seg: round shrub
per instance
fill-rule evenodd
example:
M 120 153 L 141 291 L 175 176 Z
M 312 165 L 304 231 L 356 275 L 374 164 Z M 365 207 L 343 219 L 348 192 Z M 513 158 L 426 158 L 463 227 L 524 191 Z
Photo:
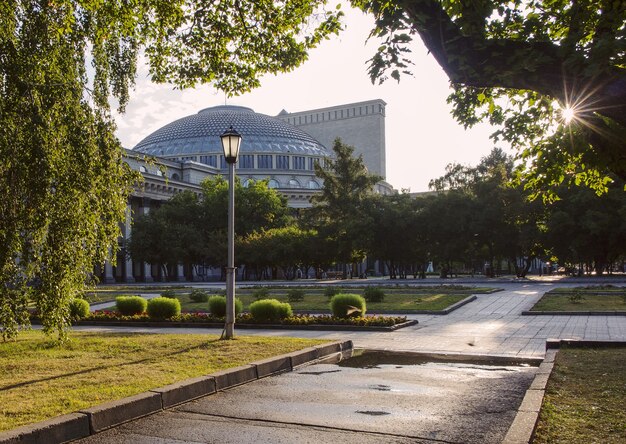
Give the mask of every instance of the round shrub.
M 140 296 L 117 296 L 116 299 L 116 308 L 118 312 L 123 315 L 128 316 L 137 315 L 142 313 L 146 311 L 147 305 L 147 300 Z
M 190 294 L 189 296 L 191 301 L 196 302 L 208 302 L 209 298 L 209 296 L 207 292 L 203 290 L 199 289 L 193 289 Z
M 161 297 L 176 299 L 176 292 L 173 290 L 169 289 L 161 292 Z
M 265 287 L 261 287 L 256 289 L 252 293 L 254 297 L 257 300 L 269 299 L 270 295 L 269 293 L 269 289 Z
M 342 318 L 351 317 L 357 317 L 364 316 L 366 311 L 366 302 L 364 298 L 357 294 L 337 294 L 330 300 L 330 308 L 334 316 Z
M 334 296 L 337 294 L 340 294 L 342 291 L 342 289 L 338 287 L 331 286 L 324 288 L 324 294 L 329 300 Z
M 381 288 L 377 287 L 367 287 L 364 291 L 363 295 L 366 301 L 369 302 L 383 302 L 385 295 L 384 291 Z
M 209 311 L 213 316 L 220 317 L 225 317 L 226 311 L 226 297 L 219 295 L 213 295 L 208 300 Z M 239 298 L 235 298 L 235 315 L 240 314 L 243 310 L 243 303 Z
M 179 315 L 181 311 L 181 307 L 179 299 L 173 299 L 165 297 L 158 297 L 148 301 L 147 308 L 147 312 L 150 318 L 155 319 L 168 319 L 173 317 Z
M 249 309 L 252 316 L 255 320 L 263 322 L 271 322 L 290 317 L 293 315 L 290 304 L 281 302 L 275 299 L 263 299 L 250 304 Z
M 84 299 L 77 298 L 70 301 L 69 306 L 70 316 L 72 320 L 79 320 L 83 318 L 88 316 L 90 312 L 90 304 Z
M 289 302 L 299 302 L 304 300 L 305 295 L 305 291 L 301 289 L 290 289 L 287 293 L 287 297 Z

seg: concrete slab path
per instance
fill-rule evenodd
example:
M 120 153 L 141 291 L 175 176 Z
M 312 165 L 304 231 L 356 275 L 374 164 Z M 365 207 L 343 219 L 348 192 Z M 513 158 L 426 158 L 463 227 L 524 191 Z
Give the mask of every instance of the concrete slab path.
M 547 338 L 597 340 L 626 341 L 626 316 L 570 316 L 566 315 L 550 316 L 522 316 L 522 312 L 531 308 L 545 292 L 557 286 L 581 285 L 552 282 L 530 282 L 524 283 L 490 282 L 491 286 L 503 287 L 503 291 L 491 294 L 477 295 L 477 299 L 447 315 L 408 315 L 412 319 L 417 319 L 419 324 L 392 332 L 348 332 L 281 330 L 238 330 L 237 335 L 250 335 L 303 337 L 336 340 L 352 340 L 357 348 L 405 351 L 495 355 L 523 357 L 543 357 L 545 350 L 545 342 Z M 139 327 L 75 327 L 76 330 L 127 331 L 161 333 L 221 333 L 220 329 L 151 328 Z
M 294 372 L 275 376 L 224 391 L 124 425 L 81 440 L 80 444 L 126 443 L 319 443 L 501 443 L 537 367 L 505 367 L 488 369 L 474 364 L 464 371 L 436 366 L 377 366 L 377 373 L 330 368 L 327 364 L 317 364 Z M 386 350 L 535 358 L 543 357 L 547 338 L 626 341 L 626 316 L 521 316 L 549 289 L 562 283 L 539 282 L 515 283 L 497 282 L 503 291 L 478 297 L 475 301 L 447 315 L 415 315 L 420 324 L 393 332 L 337 332 L 282 330 L 238 330 L 239 335 L 290 336 L 353 341 L 357 348 Z M 220 333 L 219 329 L 79 327 L 76 330 L 121 331 L 171 333 Z

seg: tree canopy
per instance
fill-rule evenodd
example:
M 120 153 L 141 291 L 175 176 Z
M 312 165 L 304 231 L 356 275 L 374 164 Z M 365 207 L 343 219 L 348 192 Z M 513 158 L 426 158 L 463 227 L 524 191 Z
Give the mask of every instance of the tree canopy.
M 448 76 L 455 90 L 448 100 L 453 103 L 453 115 L 466 127 L 485 120 L 499 127 L 492 137 L 497 140 L 505 140 L 518 149 L 524 164 L 525 184 L 536 189 L 548 189 L 562 182 L 584 183 L 601 191 L 606 190 L 609 171 L 626 180 L 626 153 L 624 146 L 626 131 L 626 8 L 622 0 L 517 0 L 505 3 L 486 0 L 468 2 L 459 0 L 354 0 L 352 4 L 375 16 L 376 22 L 372 35 L 384 39 L 371 61 L 369 72 L 373 81 L 385 81 L 388 75 L 396 79 L 411 71 L 410 44 L 417 33 Z
M 14 337 L 20 325 L 28 325 L 27 305 L 33 300 L 46 332 L 58 331 L 62 340 L 69 324 L 68 300 L 79 295 L 93 266 L 116 254 L 119 223 L 125 216 L 127 198 L 136 178 L 123 161 L 120 143 L 115 137 L 109 102 L 112 98 L 123 111 L 135 78 L 138 55 L 144 50 L 150 64 L 151 73 L 155 81 L 168 81 L 181 88 L 207 82 L 232 95 L 257 87 L 262 74 L 293 70 L 307 58 L 307 51 L 340 28 L 341 10 L 324 10 L 324 0 L 287 0 L 280 2 L 265 0 L 231 0 L 209 3 L 198 0 L 157 0 L 115 1 L 71 0 L 10 0 L 0 2 L 0 188 L 4 194 L 0 207 L 0 329 L 3 339 Z

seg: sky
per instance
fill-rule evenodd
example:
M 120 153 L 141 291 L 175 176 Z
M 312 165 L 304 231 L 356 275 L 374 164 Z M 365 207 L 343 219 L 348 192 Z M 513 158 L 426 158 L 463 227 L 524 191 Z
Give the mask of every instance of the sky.
M 445 101 L 451 91 L 445 74 L 417 37 L 412 47 L 413 77 L 403 76 L 400 82 L 389 80 L 382 84 L 372 84 L 367 73 L 367 60 L 373 56 L 378 45 L 376 41 L 366 42 L 374 19 L 356 10 L 348 9 L 344 21 L 347 27 L 340 35 L 324 42 L 310 53 L 309 59 L 300 67 L 289 73 L 262 77 L 260 88 L 243 95 L 226 99 L 223 93 L 210 86 L 204 86 L 191 90 L 174 90 L 171 85 L 160 85 L 150 82 L 146 66 L 140 66 L 136 85 L 124 115 L 115 115 L 118 128 L 117 135 L 125 148 L 131 148 L 154 131 L 177 119 L 197 113 L 200 109 L 225 104 L 247 106 L 259 113 L 275 116 L 283 109 L 294 112 L 381 98 L 387 103 L 385 124 L 386 138 L 386 180 L 398 190 L 407 189 L 412 192 L 427 191 L 429 181 L 444 174 L 446 165 L 454 162 L 474 166 L 492 150 L 493 142 L 487 137 L 494 130 L 485 124 L 466 130 L 450 115 L 451 107 Z

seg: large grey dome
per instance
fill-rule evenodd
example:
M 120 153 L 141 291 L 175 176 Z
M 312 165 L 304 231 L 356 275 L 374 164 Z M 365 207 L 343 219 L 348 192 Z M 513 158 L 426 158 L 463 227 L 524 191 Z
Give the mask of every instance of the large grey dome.
M 203 109 L 197 114 L 179 119 L 153 132 L 134 147 L 135 151 L 161 157 L 183 156 L 193 154 L 222 154 L 220 135 L 231 126 L 242 135 L 241 153 L 296 154 L 325 157 L 330 155 L 327 149 L 307 133 L 279 119 L 258 113 L 247 107 L 225 105 Z

